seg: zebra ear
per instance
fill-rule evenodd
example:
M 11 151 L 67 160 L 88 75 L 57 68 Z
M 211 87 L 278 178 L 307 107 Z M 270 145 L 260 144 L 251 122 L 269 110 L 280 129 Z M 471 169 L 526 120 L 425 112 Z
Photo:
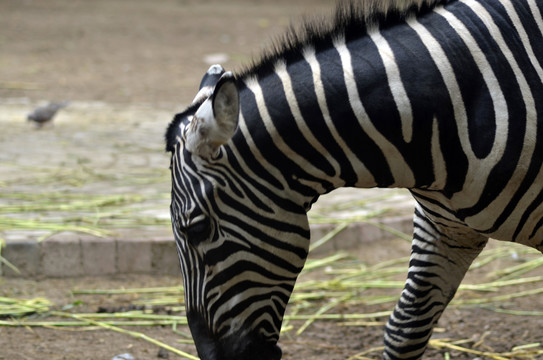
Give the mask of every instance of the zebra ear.
M 196 112 L 189 126 L 189 130 L 187 134 L 185 147 L 190 151 L 202 157 L 207 158 L 215 156 L 220 146 L 226 143 L 233 136 L 238 124 L 239 108 L 239 94 L 234 77 L 231 72 L 226 72 L 221 77 L 217 83 L 211 97 L 205 100 Z
M 199 91 L 195 97 L 192 103 L 193 104 L 197 103 L 211 96 L 213 92 L 213 89 L 216 85 L 222 76 L 225 72 L 224 68 L 221 65 L 217 64 L 211 66 L 203 77 L 199 87 Z

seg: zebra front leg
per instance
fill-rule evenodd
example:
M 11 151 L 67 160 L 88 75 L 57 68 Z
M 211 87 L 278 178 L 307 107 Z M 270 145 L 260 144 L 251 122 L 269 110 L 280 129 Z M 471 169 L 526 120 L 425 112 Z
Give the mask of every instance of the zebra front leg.
M 405 286 L 400 299 L 386 326 L 384 359 L 420 359 L 424 352 L 434 327 L 447 305 L 453 297 L 468 268 L 472 262 L 486 245 L 487 239 L 472 231 L 455 229 L 438 226 L 425 216 L 418 206 L 415 215 L 415 227 L 408 275 Z

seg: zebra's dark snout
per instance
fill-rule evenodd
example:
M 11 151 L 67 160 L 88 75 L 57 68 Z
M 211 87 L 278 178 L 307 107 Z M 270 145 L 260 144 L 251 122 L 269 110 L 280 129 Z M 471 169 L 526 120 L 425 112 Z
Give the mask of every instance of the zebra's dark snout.
M 226 357 L 222 359 L 227 360 L 280 360 L 282 356 L 282 352 L 279 346 L 274 343 L 256 342 L 248 343 L 241 352 L 234 350 L 228 349 L 228 348 L 231 343 L 234 347 L 234 349 L 238 346 L 230 342 L 225 343 L 224 349 Z
M 227 341 L 223 343 L 223 350 L 225 357 L 219 358 L 222 360 L 280 360 L 282 356 L 282 351 L 279 346 L 274 343 L 269 343 L 260 341 L 247 343 L 246 340 L 241 339 L 235 343 L 233 341 Z
M 219 340 L 210 332 L 204 320 L 198 314 L 190 313 L 187 316 L 192 335 L 200 358 L 202 360 L 280 360 L 282 356 L 282 351 L 278 345 L 272 341 L 266 341 L 256 336 L 241 336 L 231 335 Z

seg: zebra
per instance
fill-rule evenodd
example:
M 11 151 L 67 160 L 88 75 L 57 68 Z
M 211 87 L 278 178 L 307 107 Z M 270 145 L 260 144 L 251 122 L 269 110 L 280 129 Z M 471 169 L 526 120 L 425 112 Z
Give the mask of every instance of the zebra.
M 392 187 L 408 189 L 416 200 L 412 250 L 404 288 L 385 328 L 383 359 L 421 359 L 436 322 L 455 293 L 467 269 L 490 239 L 518 242 L 543 252 L 543 0 L 363 0 L 340 4 L 330 21 L 308 21 L 290 30 L 259 58 L 235 74 L 216 65 L 209 68 L 191 105 L 172 119 L 165 134 L 166 150 L 171 153 L 171 219 L 183 276 L 188 323 L 201 360 L 253 359 L 278 360 L 282 355 L 278 343 L 284 310 L 307 255 L 310 235 L 307 212 L 319 196 L 340 187 Z

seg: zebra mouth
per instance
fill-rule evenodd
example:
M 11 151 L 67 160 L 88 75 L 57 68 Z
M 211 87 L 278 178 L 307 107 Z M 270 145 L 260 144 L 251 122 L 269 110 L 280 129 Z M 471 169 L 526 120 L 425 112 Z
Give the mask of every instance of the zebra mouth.
M 201 360 L 280 360 L 282 356 L 282 351 L 275 341 L 267 341 L 257 336 L 241 336 L 231 335 L 220 340 L 215 338 L 208 329 L 200 315 L 192 313 L 188 313 L 187 317 L 189 321 L 189 326 L 197 349 L 198 355 Z
M 242 355 L 241 359 L 250 360 L 250 359 L 259 360 L 280 360 L 282 356 L 282 351 L 280 347 L 276 344 L 252 344 Z
M 212 351 L 213 356 L 208 358 L 211 360 L 280 360 L 282 356 L 282 349 L 275 343 L 259 341 L 252 341 L 246 338 L 229 337 L 228 339 L 220 341 L 219 345 L 215 347 Z M 204 355 L 199 353 L 202 360 L 208 360 Z
M 282 356 L 282 350 L 277 344 L 273 343 L 252 342 L 248 343 L 242 339 L 232 339 L 218 343 L 216 342 L 211 344 L 208 342 L 206 347 L 197 346 L 199 356 L 201 360 L 280 360 Z
M 225 352 L 226 357 L 219 359 L 224 360 L 280 360 L 282 356 L 282 351 L 279 346 L 275 344 L 263 343 L 250 343 L 241 353 L 231 354 L 231 356 L 228 356 L 228 351 Z

